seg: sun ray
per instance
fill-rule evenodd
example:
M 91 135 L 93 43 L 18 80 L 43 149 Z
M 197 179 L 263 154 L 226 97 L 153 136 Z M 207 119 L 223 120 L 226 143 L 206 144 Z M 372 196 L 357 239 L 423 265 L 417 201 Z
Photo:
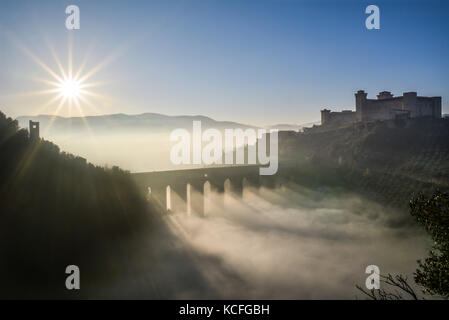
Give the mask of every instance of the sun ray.
M 64 96 L 60 101 L 58 106 L 55 112 L 52 116 L 48 124 L 44 129 L 43 133 L 46 134 L 51 127 L 54 121 L 59 114 L 60 109 L 61 109 L 65 102 L 66 98 Z
M 45 109 L 57 101 L 63 99 L 62 94 L 58 94 L 60 95 L 57 95 L 48 101 L 47 103 L 40 107 L 37 113 L 38 114 L 42 113 Z
M 78 98 L 85 104 L 92 108 L 95 112 L 95 113 L 99 113 L 99 109 L 94 104 L 89 101 L 90 100 L 85 97 L 81 96 Z
M 54 48 L 51 44 L 48 39 L 46 39 L 47 45 L 51 52 L 52 56 L 54 59 L 58 67 L 59 71 L 64 79 L 68 77 L 67 76 L 61 62 L 56 53 Z
M 58 81 L 62 81 L 62 78 L 56 74 L 53 70 L 44 63 L 30 52 L 28 50 L 28 53 L 33 60 L 52 76 Z
M 92 132 L 90 127 L 89 126 L 88 122 L 85 117 L 84 113 L 81 107 L 78 99 L 75 99 L 74 101 L 77 109 L 81 116 L 81 118 L 85 126 L 90 137 L 90 138 L 94 138 L 94 136 Z
M 22 97 L 33 96 L 46 95 L 54 93 L 58 93 L 60 90 L 56 88 L 51 89 L 39 90 L 25 92 L 21 92 L 7 95 L 7 96 L 16 97 Z
M 122 55 L 126 49 L 127 48 L 120 48 L 122 49 L 118 49 L 115 53 L 113 53 L 107 57 L 100 63 L 89 71 L 83 76 L 78 80 L 82 82 L 83 82 L 90 78 L 91 77 L 103 68 L 109 64 L 114 61 Z
M 68 79 L 74 79 L 72 78 L 73 66 L 73 60 L 72 56 L 73 46 L 73 42 L 72 33 L 69 33 L 68 40 Z
M 24 45 L 18 40 L 14 38 L 10 35 L 6 34 L 9 40 L 25 54 L 30 58 L 57 81 L 62 81 L 62 78 L 59 76 L 48 66 L 37 57 Z
M 55 87 L 59 86 L 60 83 L 46 79 L 35 77 L 30 78 L 35 81 L 50 85 Z
M 81 89 L 80 92 L 81 93 L 84 95 L 90 96 L 96 98 L 104 100 L 111 101 L 111 98 L 107 96 L 97 93 L 92 92 L 88 90 Z
M 84 83 L 80 83 L 80 89 L 90 88 L 102 86 L 108 83 L 103 81 L 102 82 L 98 82 Z
M 79 80 L 79 78 L 82 72 L 83 72 L 89 58 L 92 50 L 93 50 L 92 46 L 90 46 L 88 50 L 86 52 L 82 62 L 76 73 L 74 77 L 74 79 Z
M 69 103 L 68 104 L 69 117 L 71 118 L 72 116 L 72 105 L 73 99 L 69 97 L 68 100 Z M 69 124 L 71 125 L 71 123 Z M 71 126 L 70 127 L 71 130 Z

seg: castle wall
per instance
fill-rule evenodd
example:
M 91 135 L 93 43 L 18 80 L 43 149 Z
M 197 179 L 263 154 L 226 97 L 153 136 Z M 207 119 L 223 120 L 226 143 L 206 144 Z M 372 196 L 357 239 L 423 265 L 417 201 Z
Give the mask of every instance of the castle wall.
M 395 115 L 394 110 L 399 110 L 403 108 L 402 98 L 393 98 L 389 99 L 384 99 L 380 100 L 366 99 L 362 105 L 361 120 L 364 121 L 385 120 L 394 119 Z
M 441 98 L 437 97 L 440 99 L 433 98 L 421 97 L 417 97 L 416 106 L 416 111 L 415 113 L 417 117 L 421 117 L 428 116 L 438 118 L 442 117 L 441 116 Z
M 356 121 L 356 113 L 352 111 L 348 110 L 345 110 L 341 112 L 332 112 L 327 109 L 325 109 L 321 111 L 321 123 L 322 125 L 333 124 L 341 124 L 345 123 L 354 122 Z
M 432 97 L 432 98 L 434 101 L 434 117 L 437 118 L 441 118 L 442 116 L 442 98 L 440 97 Z
M 417 93 L 415 92 L 407 92 L 403 94 L 403 109 L 405 110 L 409 110 L 410 112 L 410 117 L 415 118 L 413 117 L 418 117 L 419 115 L 417 107 Z
M 356 113 L 352 111 L 344 111 L 340 112 L 330 112 L 330 122 L 333 124 L 341 124 L 351 122 L 355 122 L 356 120 Z

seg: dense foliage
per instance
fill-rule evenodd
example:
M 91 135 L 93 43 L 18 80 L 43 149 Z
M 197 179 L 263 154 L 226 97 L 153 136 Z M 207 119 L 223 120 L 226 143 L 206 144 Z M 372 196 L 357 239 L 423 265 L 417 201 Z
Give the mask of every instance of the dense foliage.
M 415 273 L 415 281 L 424 287 L 426 292 L 430 294 L 438 295 L 449 298 L 449 193 L 437 192 L 430 197 L 420 195 L 412 200 L 410 202 L 411 213 L 426 230 L 432 238 L 434 245 L 427 258 L 422 261 L 418 261 L 419 267 Z

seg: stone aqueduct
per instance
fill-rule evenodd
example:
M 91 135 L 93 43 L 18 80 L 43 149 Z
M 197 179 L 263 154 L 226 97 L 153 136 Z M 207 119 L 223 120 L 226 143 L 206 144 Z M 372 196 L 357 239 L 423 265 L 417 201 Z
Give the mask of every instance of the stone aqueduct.
M 246 184 L 258 187 L 262 184 L 269 187 L 274 187 L 275 181 L 271 176 L 259 176 L 259 165 L 216 167 L 194 169 L 163 171 L 140 173 L 134 173 L 133 178 L 141 189 L 148 192 L 149 197 L 158 204 L 163 210 L 186 211 L 192 210 L 200 214 L 204 214 L 204 196 L 206 189 L 219 193 L 230 192 L 237 197 L 242 196 L 244 184 Z

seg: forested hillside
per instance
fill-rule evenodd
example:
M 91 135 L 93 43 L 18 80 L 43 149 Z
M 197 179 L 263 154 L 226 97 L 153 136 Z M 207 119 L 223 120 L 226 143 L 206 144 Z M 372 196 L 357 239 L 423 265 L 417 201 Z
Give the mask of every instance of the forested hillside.
M 316 180 L 321 176 L 319 183 L 326 183 L 325 179 L 332 180 L 334 184 L 338 184 L 366 194 L 375 199 L 399 207 L 408 208 L 408 200 L 419 192 L 430 193 L 437 189 L 444 190 L 449 189 L 449 119 L 418 119 L 409 123 L 379 122 L 364 124 L 360 123 L 326 129 L 320 127 L 305 133 L 284 132 L 280 136 L 280 157 L 284 165 L 295 167 L 299 176 L 314 176 Z
M 116 248 L 119 239 L 131 236 L 146 226 L 149 221 L 150 214 L 147 202 L 133 182 L 128 173 L 116 167 L 109 169 L 92 165 L 84 159 L 60 152 L 57 146 L 47 141 L 31 141 L 26 130 L 19 130 L 17 122 L 0 113 L 0 282 L 0 295 L 14 296 L 12 287 L 19 291 L 22 284 L 26 284 L 28 288 L 33 284 L 42 289 L 54 285 L 64 291 L 65 267 L 70 264 L 81 265 L 86 261 L 95 262 L 94 258 Z

